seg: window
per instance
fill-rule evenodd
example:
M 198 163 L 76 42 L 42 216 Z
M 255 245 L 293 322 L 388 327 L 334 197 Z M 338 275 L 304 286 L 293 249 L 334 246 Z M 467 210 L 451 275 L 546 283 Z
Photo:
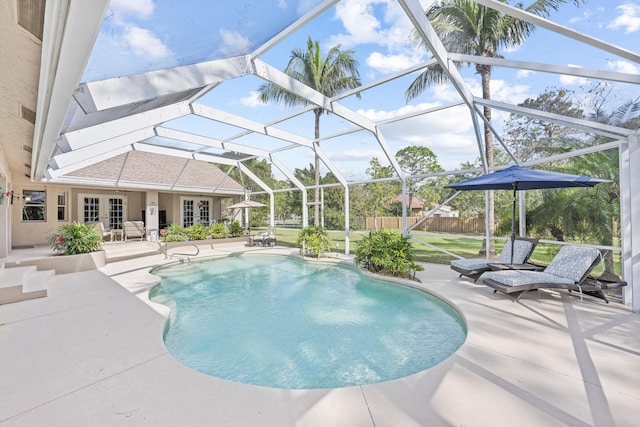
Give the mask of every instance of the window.
M 183 213 L 182 211 L 183 217 L 183 227 L 188 227 L 194 224 L 195 220 L 194 204 L 194 200 L 189 199 L 187 200 L 183 200 Z
M 65 192 L 59 192 L 57 196 L 57 217 L 58 221 L 66 221 L 67 219 L 67 193 Z
M 46 192 L 44 191 L 24 190 L 22 195 L 23 207 L 22 209 L 23 213 L 23 221 L 45 221 L 46 215 Z
M 43 36 L 44 19 L 45 9 L 45 1 L 37 0 L 18 0 L 17 4 L 18 8 L 18 24 L 30 32 L 39 39 L 42 40 Z

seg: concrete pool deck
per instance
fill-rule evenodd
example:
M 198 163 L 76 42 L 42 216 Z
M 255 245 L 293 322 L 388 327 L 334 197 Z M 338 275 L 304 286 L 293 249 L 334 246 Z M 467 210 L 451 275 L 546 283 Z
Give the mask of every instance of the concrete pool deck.
M 175 361 L 163 346 L 164 317 L 145 301 L 146 292 L 155 280 L 148 272 L 149 267 L 167 262 L 162 255 L 148 255 L 107 264 L 103 269 L 57 276 L 50 282 L 49 297 L 0 306 L 0 349 L 2 372 L 0 376 L 0 426 L 379 426 L 636 426 L 640 424 L 640 316 L 622 306 L 588 298 L 583 301 L 565 292 L 532 292 L 517 302 L 484 286 L 461 280 L 448 266 L 427 264 L 419 276 L 425 289 L 436 292 L 456 305 L 464 315 L 469 329 L 466 342 L 454 355 L 431 369 L 397 380 L 364 386 L 321 390 L 285 390 L 251 386 L 210 377 L 192 370 Z M 289 248 L 247 248 L 237 243 L 201 249 L 200 257 L 248 251 L 288 254 L 297 252 Z M 105 245 L 107 251 L 133 251 L 135 242 Z

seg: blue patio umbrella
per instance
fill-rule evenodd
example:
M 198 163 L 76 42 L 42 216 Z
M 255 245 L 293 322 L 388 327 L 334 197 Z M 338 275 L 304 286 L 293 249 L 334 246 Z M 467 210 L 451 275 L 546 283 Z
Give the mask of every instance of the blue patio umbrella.
M 577 175 L 568 174 L 550 171 L 531 169 L 516 165 L 505 169 L 449 185 L 447 187 L 462 191 L 475 190 L 513 190 L 512 227 L 511 241 L 512 243 L 511 260 L 513 263 L 513 252 L 515 236 L 515 225 L 516 191 L 522 190 L 580 187 L 592 187 L 600 183 L 611 182 L 610 180 L 600 179 Z

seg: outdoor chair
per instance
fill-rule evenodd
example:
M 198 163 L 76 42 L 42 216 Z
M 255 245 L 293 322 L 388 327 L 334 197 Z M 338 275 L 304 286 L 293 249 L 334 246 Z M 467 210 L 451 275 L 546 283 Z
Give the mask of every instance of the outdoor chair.
M 542 271 L 507 270 L 486 272 L 483 277 L 483 284 L 494 289 L 494 293 L 498 291 L 508 294 L 516 294 L 515 302 L 519 300 L 522 295 L 531 290 L 550 289 L 564 289 L 580 292 L 581 296 L 585 293 L 605 299 L 602 292 L 603 284 L 594 280 L 586 281 L 591 271 L 601 262 L 602 258 L 599 249 L 577 246 L 563 246 L 546 268 Z
M 102 237 L 104 240 L 104 237 L 108 236 L 111 238 L 112 234 L 110 229 L 105 229 L 105 228 L 102 222 L 89 222 L 84 225 L 90 225 L 94 227 Z
M 512 263 L 511 252 L 512 243 L 510 238 L 506 243 L 498 259 L 494 260 L 479 258 L 451 260 L 450 265 L 451 269 L 459 273 L 460 277 L 465 276 L 477 281 L 480 276 L 491 269 L 490 264 L 525 264 L 533 252 L 538 242 L 538 239 L 519 237 L 515 237 L 515 250 L 513 254 L 513 261 Z
M 274 246 L 276 241 L 275 237 L 272 233 L 266 232 L 261 232 L 251 238 L 250 243 L 252 247 L 257 245 L 264 246 Z
M 142 241 L 145 235 L 145 230 L 143 221 L 124 221 L 124 237 L 125 241 L 131 238 L 138 238 Z

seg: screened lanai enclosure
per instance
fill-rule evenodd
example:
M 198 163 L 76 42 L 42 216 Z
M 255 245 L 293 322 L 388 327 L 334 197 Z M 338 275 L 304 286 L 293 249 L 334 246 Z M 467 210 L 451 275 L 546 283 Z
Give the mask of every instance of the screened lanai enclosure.
M 254 160 L 267 161 L 277 179 L 300 193 L 301 226 L 309 225 L 316 202 L 314 185 L 304 184 L 295 171 L 310 167 L 318 159 L 319 175 L 330 175 L 343 192 L 345 251 L 349 253 L 351 186 L 374 180 L 366 171 L 374 157 L 392 173 L 380 181 L 397 181 L 404 196 L 411 192 L 411 180 L 443 176 L 466 177 L 486 173 L 515 164 L 538 168 L 595 153 L 615 151 L 619 157 L 620 243 L 610 247 L 621 253 L 623 277 L 628 283 L 623 301 L 640 312 L 640 132 L 621 123 L 602 122 L 597 109 L 571 115 L 526 101 L 550 87 L 569 84 L 587 104 L 598 105 L 596 97 L 614 90 L 621 106 L 640 97 L 640 57 L 637 31 L 621 38 L 596 36 L 588 30 L 599 26 L 570 20 L 571 16 L 586 16 L 589 4 L 548 0 L 547 9 L 494 0 L 445 1 L 413 0 L 383 1 L 185 1 L 47 0 L 44 15 L 40 80 L 30 172 L 30 181 L 82 186 L 207 195 L 223 194 L 241 200 L 259 196 L 270 207 L 269 226 L 275 227 L 275 194 L 284 188 L 273 188 L 250 167 Z M 360 68 L 357 83 L 336 93 L 325 92 L 286 70 L 294 50 L 303 55 L 309 39 L 318 41 L 324 55 L 335 46 L 354 57 Z M 510 117 L 533 120 L 549 127 L 590 136 L 555 152 L 535 157 L 524 156 L 527 140 L 522 141 L 520 151 L 507 144 L 504 123 Z M 446 33 L 446 20 L 435 10 L 445 5 L 500 18 L 510 28 L 480 51 L 470 43 L 474 28 L 460 24 L 461 32 Z M 395 158 L 396 152 L 407 146 L 427 146 L 438 158 L 443 168 L 415 176 Z M 265 99 L 259 96 L 262 87 L 276 88 L 287 95 Z M 407 225 L 407 202 L 402 198 L 403 233 L 413 234 Z M 525 211 L 520 209 L 520 234 L 525 234 Z M 208 165 L 215 165 L 217 172 L 206 173 Z M 504 154 L 494 159 L 493 149 Z

